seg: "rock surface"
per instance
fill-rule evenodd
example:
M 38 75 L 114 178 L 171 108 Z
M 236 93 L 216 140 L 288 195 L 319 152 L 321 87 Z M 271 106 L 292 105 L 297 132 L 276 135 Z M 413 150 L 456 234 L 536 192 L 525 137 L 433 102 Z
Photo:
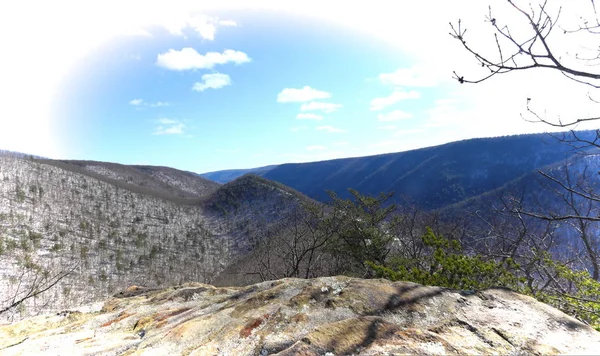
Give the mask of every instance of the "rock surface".
M 5 355 L 242 355 L 328 355 L 467 354 L 579 354 L 597 354 L 600 349 L 600 333 L 561 312 L 534 299 L 502 288 L 495 288 L 474 292 L 458 291 L 403 282 L 391 282 L 384 280 L 365 280 L 339 276 L 307 280 L 289 279 L 261 283 L 241 288 L 219 288 L 204 284 L 190 284 L 159 290 L 134 286 L 117 294 L 95 310 L 64 311 L 55 315 L 38 316 L 0 327 L 0 354 Z

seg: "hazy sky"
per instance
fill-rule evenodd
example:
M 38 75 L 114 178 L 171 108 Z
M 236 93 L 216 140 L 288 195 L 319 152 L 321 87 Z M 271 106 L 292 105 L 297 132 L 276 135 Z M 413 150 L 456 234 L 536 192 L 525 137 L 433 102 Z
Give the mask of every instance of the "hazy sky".
M 517 30 L 525 24 L 503 1 L 373 1 L 365 2 L 317 1 L 287 2 L 283 1 L 219 2 L 201 1 L 37 1 L 0 4 L 1 82 L 0 148 L 57 158 L 101 160 L 130 164 L 166 165 L 199 173 L 230 168 L 247 168 L 287 162 L 301 162 L 400 151 L 469 138 L 546 131 L 548 126 L 528 123 L 521 118 L 528 97 L 551 118 L 560 115 L 565 118 L 593 113 L 595 108 L 587 98 L 590 88 L 567 81 L 560 74 L 544 71 L 514 73 L 477 85 L 461 85 L 451 79 L 453 69 L 473 78 L 482 71 L 449 34 L 449 22 L 460 18 L 468 29 L 468 42 L 485 50 L 493 50 L 488 24 L 484 22 L 490 3 L 497 19 Z M 590 1 L 570 0 L 562 16 L 567 18 L 588 7 Z M 562 50 L 572 43 L 558 31 L 552 39 Z

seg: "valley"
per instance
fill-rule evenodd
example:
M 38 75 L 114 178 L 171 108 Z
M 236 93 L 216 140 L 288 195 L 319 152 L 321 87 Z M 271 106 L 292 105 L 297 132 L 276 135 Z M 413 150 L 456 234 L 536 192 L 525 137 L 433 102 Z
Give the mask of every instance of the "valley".
M 596 262 L 597 230 L 594 224 L 585 224 L 585 239 L 581 227 L 540 223 L 530 215 L 517 220 L 513 203 L 532 214 L 564 214 L 560 204 L 564 198 L 538 170 L 562 180 L 580 177 L 587 170 L 597 166 L 597 152 L 588 149 L 584 156 L 546 135 L 521 135 L 507 137 L 469 140 L 412 151 L 368 157 L 264 167 L 254 170 L 231 170 L 213 177 L 229 181 L 223 184 L 209 180 L 203 175 L 166 167 L 126 165 L 105 162 L 54 160 L 6 152 L 0 154 L 0 297 L 5 306 L 26 297 L 0 317 L 11 320 L 98 301 L 134 284 L 156 289 L 190 282 L 209 283 L 219 286 L 239 286 L 287 277 L 318 277 L 341 274 L 360 277 L 395 276 L 395 258 L 410 258 L 404 262 L 424 269 L 433 254 L 436 238 L 460 242 L 463 253 L 508 256 L 527 264 L 532 250 L 523 241 L 519 221 L 526 224 L 531 240 L 554 255 L 577 259 L 576 267 L 598 272 L 600 265 Z M 524 272 L 494 258 L 498 271 L 519 275 Z M 434 241 L 421 240 L 427 233 L 426 227 L 431 227 Z M 485 287 L 482 281 L 497 277 L 481 275 L 475 285 Z M 586 179 L 587 189 L 593 189 L 598 179 Z M 586 213 L 594 213 L 599 208 L 593 203 Z M 33 297 L 29 294 L 48 287 L 47 291 Z M 368 243 L 357 250 L 352 244 Z M 542 288 L 533 283 L 530 292 Z M 535 273 L 526 278 L 538 281 Z M 574 187 L 582 183 L 571 180 Z M 526 268 L 543 268 L 534 264 Z M 404 278 L 418 278 L 408 274 Z

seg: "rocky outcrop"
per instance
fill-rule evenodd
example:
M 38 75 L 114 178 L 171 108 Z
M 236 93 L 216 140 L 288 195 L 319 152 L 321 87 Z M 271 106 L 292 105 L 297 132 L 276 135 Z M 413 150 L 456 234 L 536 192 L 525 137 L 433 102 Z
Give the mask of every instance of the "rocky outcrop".
M 534 299 L 503 288 L 493 288 L 480 291 L 459 291 L 404 282 L 391 282 L 384 280 L 365 280 L 339 276 L 308 280 L 286 279 L 237 288 L 219 288 L 204 284 L 190 284 L 159 290 L 134 286 L 117 294 L 103 304 L 82 310 L 65 311 L 55 315 L 39 316 L 0 327 L 0 352 L 4 355 L 53 354 L 152 355 L 323 355 L 472 354 L 596 354 L 600 347 L 600 333 L 571 317 Z

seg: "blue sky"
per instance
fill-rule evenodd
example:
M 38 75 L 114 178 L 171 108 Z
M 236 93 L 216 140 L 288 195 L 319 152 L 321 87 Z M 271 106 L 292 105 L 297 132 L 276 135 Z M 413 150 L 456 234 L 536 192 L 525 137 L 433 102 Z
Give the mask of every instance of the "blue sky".
M 524 77 L 476 86 L 462 86 L 451 79 L 453 69 L 472 70 L 473 64 L 448 35 L 448 21 L 459 14 L 480 26 L 487 6 L 453 7 L 433 15 L 426 6 L 407 7 L 390 17 L 392 3 L 386 2 L 341 13 L 339 7 L 314 4 L 312 8 L 281 9 L 271 3 L 248 10 L 241 7 L 197 9 L 193 5 L 165 7 L 166 2 L 138 3 L 129 10 L 145 20 L 136 23 L 126 16 L 127 8 L 119 18 L 109 5 L 93 10 L 73 8 L 80 13 L 77 23 L 48 31 L 55 36 L 42 43 L 40 31 L 20 40 L 6 37 L 18 49 L 29 50 L 32 39 L 39 41 L 35 47 L 38 61 L 51 56 L 57 62 L 44 68 L 49 80 L 40 80 L 41 68 L 34 78 L 35 64 L 15 59 L 19 70 L 6 73 L 21 84 L 14 92 L 14 103 L 24 103 L 14 113 L 28 119 L 2 122 L 4 130 L 0 132 L 0 147 L 57 158 L 98 160 L 132 164 L 164 165 L 200 173 L 222 169 L 247 168 L 290 162 L 301 162 L 402 151 L 467 138 L 544 131 L 549 128 L 526 123 L 520 118 L 525 96 L 543 92 L 544 105 L 557 104 L 557 97 L 548 90 L 548 80 L 561 80 L 555 76 Z M 40 82 L 38 96 L 45 105 L 31 105 L 32 85 L 23 85 L 24 75 L 31 82 Z M 26 116 L 24 106 L 43 108 Z M 116 23 L 109 37 L 105 23 Z M 429 17 L 430 25 L 424 26 L 424 15 Z M 15 16 L 28 14 L 24 7 Z M 52 48 L 61 45 L 62 52 Z

